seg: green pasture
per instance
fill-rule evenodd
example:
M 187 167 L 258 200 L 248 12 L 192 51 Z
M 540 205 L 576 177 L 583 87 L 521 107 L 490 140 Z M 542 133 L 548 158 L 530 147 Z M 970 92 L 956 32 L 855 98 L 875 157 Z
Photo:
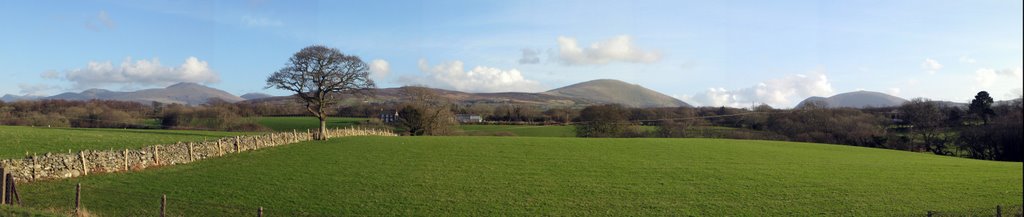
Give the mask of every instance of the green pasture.
M 99 150 L 135 148 L 158 144 L 167 144 L 180 142 L 211 140 L 228 136 L 240 135 L 245 133 L 231 132 L 146 129 L 121 129 L 99 128 L 56 128 L 13 126 L 0 126 L 0 159 L 15 158 L 21 158 L 28 154 L 44 154 L 48 152 L 62 152 L 86 150 Z
M 169 216 L 254 216 L 258 207 L 264 207 L 266 216 L 379 216 L 383 215 L 462 216 L 526 215 L 583 216 L 924 216 L 927 211 L 971 213 L 994 210 L 995 205 L 1020 205 L 1022 201 L 1022 164 L 1018 162 L 995 162 L 862 147 L 788 142 L 711 139 L 615 139 L 512 137 L 350 137 L 321 141 L 305 142 L 225 156 L 188 164 L 135 172 L 102 174 L 78 178 L 30 183 L 18 186 L 26 206 L 41 210 L 71 210 L 75 183 L 83 184 L 82 204 L 90 213 L 106 216 L 157 216 L 161 195 L 167 194 Z
M 304 131 L 308 129 L 315 129 L 319 127 L 319 121 L 317 118 L 310 116 L 290 116 L 286 117 L 255 117 L 257 123 L 270 128 L 275 131 L 291 131 L 293 130 Z M 331 117 L 327 119 L 327 128 L 340 128 L 354 126 L 361 122 L 368 120 L 367 118 L 337 117 Z

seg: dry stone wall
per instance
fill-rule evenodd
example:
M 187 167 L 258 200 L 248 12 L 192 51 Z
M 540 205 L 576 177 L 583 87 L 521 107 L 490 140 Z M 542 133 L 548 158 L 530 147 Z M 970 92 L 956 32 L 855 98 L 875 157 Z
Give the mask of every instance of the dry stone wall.
M 129 149 L 100 151 L 88 150 L 75 153 L 48 153 L 44 155 L 28 156 L 22 159 L 8 159 L 0 160 L 0 166 L 6 173 L 10 173 L 19 182 L 30 182 L 40 180 L 72 178 L 92 174 L 136 170 L 140 170 L 150 167 L 189 163 L 212 157 L 299 142 L 312 140 L 315 133 L 307 132 L 289 132 L 258 135 L 228 137 L 212 141 L 179 143 L 144 147 L 139 149 Z M 350 136 L 398 136 L 390 131 L 371 129 L 349 128 L 327 130 L 327 138 Z

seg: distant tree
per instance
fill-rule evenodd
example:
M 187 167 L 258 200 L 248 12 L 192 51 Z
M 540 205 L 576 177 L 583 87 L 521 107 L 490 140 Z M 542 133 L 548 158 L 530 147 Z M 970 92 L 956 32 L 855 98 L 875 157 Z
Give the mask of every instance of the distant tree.
M 402 94 L 406 96 L 409 100 L 398 112 L 398 120 L 395 126 L 405 134 L 412 135 L 449 135 L 454 134 L 458 124 L 455 119 L 455 115 L 452 113 L 450 103 L 436 93 L 433 89 L 423 87 L 407 86 L 401 89 Z
M 374 83 L 369 77 L 369 66 L 357 56 L 343 54 L 337 49 L 318 45 L 314 45 L 302 49 L 291 57 L 284 67 L 268 77 L 266 81 L 266 88 L 272 88 L 282 89 L 294 92 L 296 97 L 304 102 L 307 111 L 319 119 L 319 128 L 316 139 L 321 140 L 326 139 L 326 124 L 329 106 L 337 103 L 337 94 L 343 92 L 350 92 L 357 93 L 375 87 Z
M 588 106 L 581 111 L 579 116 L 580 122 L 576 126 L 576 135 L 579 137 L 621 137 L 626 136 L 631 132 L 633 125 L 628 118 L 628 110 L 622 106 L 617 104 L 608 104 L 602 105 Z
M 945 144 L 950 141 L 943 133 L 941 127 L 945 121 L 945 116 L 940 109 L 937 103 L 932 101 L 920 98 L 916 98 L 902 105 L 899 109 L 901 117 L 912 126 L 912 132 L 918 136 L 922 141 L 922 145 L 925 150 L 938 154 L 946 155 L 950 154 Z
M 982 119 L 984 124 L 987 125 L 991 117 L 995 115 L 992 105 L 994 101 L 986 91 L 980 91 L 974 98 L 970 103 L 968 113 L 975 115 L 979 118 Z
M 689 136 L 686 131 L 692 127 L 698 124 L 701 120 L 696 117 L 696 113 L 691 108 L 679 108 L 672 116 L 658 122 L 657 136 L 669 138 L 680 137 L 685 137 Z
M 395 128 L 399 131 L 404 135 L 410 135 L 414 136 L 423 135 L 424 131 L 423 115 L 422 108 L 418 108 L 413 105 L 406 105 L 397 111 L 398 117 L 395 123 Z

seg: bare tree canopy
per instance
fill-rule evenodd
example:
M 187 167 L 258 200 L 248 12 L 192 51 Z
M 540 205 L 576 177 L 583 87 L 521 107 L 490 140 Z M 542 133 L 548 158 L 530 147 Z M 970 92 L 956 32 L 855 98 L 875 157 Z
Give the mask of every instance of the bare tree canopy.
M 285 66 L 267 78 L 266 88 L 275 88 L 295 92 L 295 96 L 304 102 L 308 111 L 320 120 L 319 135 L 324 135 L 326 131 L 327 107 L 337 102 L 337 93 L 346 92 L 358 93 L 375 87 L 374 83 L 369 77 L 369 66 L 357 56 L 343 54 L 337 49 L 319 45 L 313 45 L 302 49 L 291 57 Z M 320 136 L 316 139 L 327 139 Z

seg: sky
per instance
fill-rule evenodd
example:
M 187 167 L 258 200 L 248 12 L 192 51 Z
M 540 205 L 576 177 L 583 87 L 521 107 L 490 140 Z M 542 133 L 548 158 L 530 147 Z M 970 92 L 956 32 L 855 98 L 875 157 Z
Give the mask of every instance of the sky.
M 284 66 L 289 57 L 307 45 L 322 45 L 337 48 L 346 54 L 358 56 L 371 66 L 371 76 L 380 88 L 419 85 L 470 92 L 539 92 L 593 79 L 615 79 L 638 84 L 695 105 L 747 107 L 763 103 L 779 108 L 792 107 L 805 98 L 862 90 L 881 92 L 901 97 L 967 102 L 979 91 L 986 90 L 998 101 L 1020 97 L 1024 83 L 1021 71 L 1024 35 L 1022 29 L 1022 0 L 918 1 L 577 1 L 530 0 L 512 1 L 286 1 L 264 0 L 236 1 L 96 1 L 2 0 L 0 8 L 0 95 L 48 95 L 97 88 L 124 91 L 163 87 L 179 82 L 197 82 L 238 95 L 253 92 L 286 95 L 284 90 L 264 89 L 268 75 Z

